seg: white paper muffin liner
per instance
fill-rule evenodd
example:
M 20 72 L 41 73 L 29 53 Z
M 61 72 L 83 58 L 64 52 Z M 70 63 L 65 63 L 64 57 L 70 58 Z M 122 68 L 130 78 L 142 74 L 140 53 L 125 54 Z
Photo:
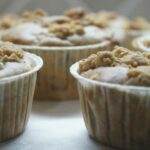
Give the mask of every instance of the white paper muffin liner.
M 79 95 L 84 119 L 88 132 L 93 138 L 102 143 L 106 144 L 123 149 L 142 149 L 150 147 L 150 88 L 142 87 L 128 86 L 124 85 L 112 84 L 91 80 L 83 77 L 78 73 L 78 62 L 72 66 L 70 70 L 73 76 L 77 79 Z
M 42 57 L 44 62 L 44 64 L 43 68 L 39 71 L 38 76 L 37 83 L 37 87 L 35 93 L 35 99 L 38 100 L 57 100 L 76 99 L 78 96 L 76 87 L 76 83 L 74 79 L 70 74 L 69 72 L 69 68 L 72 64 L 81 59 L 85 58 L 91 54 L 101 50 L 110 50 L 115 45 L 109 41 L 105 41 L 103 42 L 98 44 L 86 46 L 82 46 L 64 47 L 49 47 L 29 46 L 19 46 L 22 48 L 26 51 L 28 51 L 36 54 Z
M 31 110 L 36 80 L 37 72 L 41 67 L 42 66 L 42 62 L 41 58 L 33 54 L 30 54 L 31 60 L 32 58 L 35 63 L 35 67 L 31 71 L 17 75 L 1 79 L 0 80 L 0 142 L 10 139 L 18 135 L 23 132 L 26 126 L 29 116 Z

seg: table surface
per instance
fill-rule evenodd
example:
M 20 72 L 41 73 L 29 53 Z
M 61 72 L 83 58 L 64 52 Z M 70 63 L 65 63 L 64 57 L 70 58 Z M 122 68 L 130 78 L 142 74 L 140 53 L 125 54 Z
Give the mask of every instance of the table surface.
M 61 101 L 57 102 L 51 101 L 43 101 L 45 102 L 36 101 L 34 102 L 32 112 L 26 129 L 25 132 L 16 138 L 7 142 L 3 143 L 0 144 L 0 150 L 114 150 L 114 149 L 103 145 L 98 143 L 91 139 L 88 135 L 83 121 L 82 114 L 80 108 L 79 101 L 75 100 L 70 100 L 72 101 Z

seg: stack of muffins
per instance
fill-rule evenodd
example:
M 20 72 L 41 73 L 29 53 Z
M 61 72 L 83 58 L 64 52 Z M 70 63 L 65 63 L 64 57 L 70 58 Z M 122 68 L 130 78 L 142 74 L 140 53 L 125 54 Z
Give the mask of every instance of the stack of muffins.
M 34 54 L 38 55 L 43 59 L 44 65 L 37 75 L 37 83 L 34 98 L 40 100 L 56 100 L 77 99 L 78 95 L 76 86 L 76 82 L 73 76 L 77 79 L 79 95 L 83 112 L 85 123 L 89 133 L 92 137 L 101 142 L 113 146 L 129 149 L 135 149 L 150 146 L 150 129 L 149 125 L 150 121 L 150 102 L 149 104 L 150 96 L 150 40 L 149 36 L 150 30 L 150 23 L 146 20 L 142 18 L 138 18 L 132 21 L 125 17 L 113 12 L 104 11 L 88 13 L 81 8 L 75 8 L 64 12 L 64 14 L 59 16 L 50 16 L 42 10 L 36 10 L 32 12 L 23 12 L 20 16 L 14 15 L 6 15 L 0 17 L 0 61 L 0 83 L 1 85 L 0 90 L 2 94 L 1 98 L 2 103 L 0 121 L 0 140 L 2 141 L 15 136 L 23 131 L 30 111 L 33 97 L 36 73 L 42 65 L 42 60 Z M 13 124 L 13 128 L 8 129 L 10 124 Z M 5 117 L 9 119 L 6 122 L 3 118 Z M 71 65 L 71 74 L 68 72 Z M 6 42 L 13 42 L 15 46 L 10 43 Z M 16 90 L 12 93 L 12 88 Z M 6 95 L 6 90 L 10 93 Z M 27 53 L 30 52 L 35 54 Z

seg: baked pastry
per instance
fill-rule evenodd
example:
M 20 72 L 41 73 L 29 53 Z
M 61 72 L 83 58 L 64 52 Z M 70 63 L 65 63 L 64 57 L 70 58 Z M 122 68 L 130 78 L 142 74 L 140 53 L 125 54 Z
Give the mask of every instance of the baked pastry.
M 119 18 L 114 21 L 110 21 L 106 18 L 110 18 L 111 13 L 103 12 L 84 15 L 86 16 L 81 20 L 69 17 L 70 16 L 47 16 L 46 12 L 45 12 L 41 10 L 35 10 L 37 11 L 29 12 L 24 12 L 16 22 L 17 22 L 14 27 L 14 25 L 5 32 L 2 34 L 1 39 L 3 41 L 8 41 L 12 42 L 16 44 L 25 45 L 49 46 L 73 46 L 88 45 L 95 44 L 99 43 L 104 40 L 112 37 L 112 34 L 105 30 L 103 29 L 108 27 L 108 25 L 104 26 L 105 25 L 101 26 L 102 22 L 106 23 L 104 22 L 113 22 L 109 24 L 116 24 L 116 22 L 121 22 Z M 102 18 L 102 15 L 103 19 L 99 20 L 99 21 L 96 25 L 95 21 L 96 22 L 95 16 L 96 17 Z M 74 9 L 77 10 L 73 13 L 78 14 L 78 9 Z M 117 38 L 120 39 L 120 36 Z
M 77 80 L 79 89 L 78 89 L 80 98 L 83 115 L 86 126 L 89 133 L 93 138 L 103 143 L 123 149 L 147 149 L 150 145 L 150 139 L 149 135 L 150 127 L 150 107 L 149 103 L 150 93 L 150 60 L 149 53 L 146 52 L 134 51 L 121 47 L 116 47 L 111 51 L 107 51 L 99 52 L 88 57 L 74 64 L 70 69 L 71 73 Z
M 63 15 L 59 16 L 49 16 L 45 13 L 41 11 L 36 11 L 32 12 L 27 12 L 22 15 L 18 24 L 10 28 L 1 35 L 1 41 L 10 41 L 18 45 L 22 48 L 27 51 L 32 52 L 42 57 L 44 61 L 44 66 L 41 70 L 38 75 L 37 88 L 35 94 L 35 99 L 43 100 L 44 99 L 72 99 L 77 98 L 76 84 L 74 80 L 70 75 L 68 69 L 70 65 L 79 60 L 86 57 L 92 53 L 95 53 L 100 50 L 112 48 L 117 42 L 113 37 L 106 33 L 103 29 L 98 27 L 94 24 L 84 25 L 76 19 Z
M 23 132 L 26 126 L 31 109 L 32 105 L 33 98 L 35 86 L 36 78 L 37 71 L 41 68 L 42 64 L 42 62 L 41 58 L 33 54 L 28 53 L 10 43 L 5 42 L 7 43 L 0 43 L 0 141 L 2 141 L 7 140 L 16 136 Z

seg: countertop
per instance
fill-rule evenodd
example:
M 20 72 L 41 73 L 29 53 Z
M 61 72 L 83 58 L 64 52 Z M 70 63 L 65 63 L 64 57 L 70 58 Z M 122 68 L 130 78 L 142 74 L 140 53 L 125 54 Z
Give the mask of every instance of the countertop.
M 89 137 L 85 127 L 80 108 L 79 101 L 77 100 L 69 100 L 67 101 L 56 101 L 58 102 L 50 101 L 43 101 L 45 102 L 36 101 L 34 102 L 32 112 L 26 129 L 24 133 L 14 139 L 0 144 L 0 150 L 114 150 L 114 149 L 103 145 L 98 143 Z

